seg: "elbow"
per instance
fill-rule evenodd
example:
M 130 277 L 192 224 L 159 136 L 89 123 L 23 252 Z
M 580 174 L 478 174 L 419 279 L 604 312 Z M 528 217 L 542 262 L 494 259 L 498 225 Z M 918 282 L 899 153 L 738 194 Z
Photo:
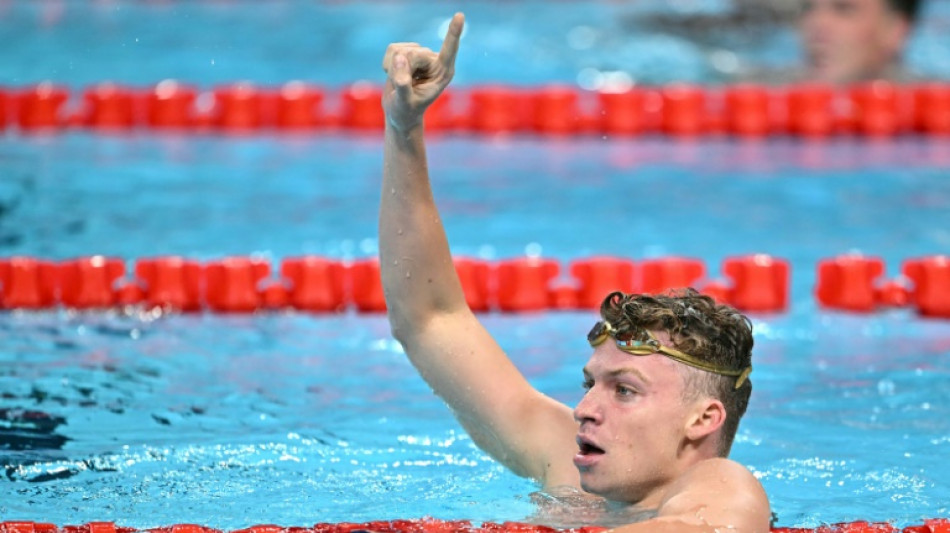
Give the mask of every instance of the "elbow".
M 396 314 L 390 310 L 387 312 L 390 328 L 390 332 L 393 338 L 402 345 L 405 345 L 408 340 L 411 337 L 412 325 L 400 315 Z
M 439 320 L 448 316 L 453 313 L 436 309 L 408 309 L 403 306 L 387 306 L 387 316 L 390 327 L 390 332 L 393 338 L 410 352 L 412 346 L 417 346 L 423 337 L 429 337 L 434 333 L 432 329 Z
M 387 316 L 390 327 L 390 332 L 393 338 L 402 345 L 405 346 L 413 340 L 418 334 L 422 327 L 423 322 L 423 318 L 408 311 L 402 306 L 396 305 L 392 302 L 388 302 L 387 309 Z

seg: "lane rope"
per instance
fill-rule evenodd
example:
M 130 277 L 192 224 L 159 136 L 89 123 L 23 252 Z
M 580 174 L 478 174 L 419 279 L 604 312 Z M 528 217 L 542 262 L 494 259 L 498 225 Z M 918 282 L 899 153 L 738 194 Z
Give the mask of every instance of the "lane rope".
M 287 257 L 275 265 L 261 257 L 231 257 L 203 262 L 178 256 L 143 258 L 130 262 L 117 257 L 87 256 L 57 262 L 33 257 L 0 257 L 0 309 L 96 309 L 131 306 L 188 312 L 247 312 L 288 309 L 321 313 L 355 309 L 360 312 L 384 312 L 386 308 L 378 259 L 340 260 L 317 256 Z M 540 257 L 522 257 L 493 261 L 461 257 L 453 259 L 467 302 L 473 311 L 514 313 L 556 310 L 598 310 L 604 296 L 615 290 L 655 294 L 690 287 L 746 312 L 774 313 L 787 311 L 790 304 L 791 265 L 787 260 L 764 254 L 726 257 L 720 266 L 721 278 L 711 278 L 707 265 L 699 258 L 669 257 L 641 260 L 604 256 L 581 258 L 562 264 L 559 260 Z M 914 308 L 922 316 L 950 318 L 950 256 L 936 255 L 903 260 L 899 277 L 887 278 L 885 261 L 877 257 L 849 254 L 820 260 L 815 271 L 814 297 L 821 308 L 863 313 L 893 308 Z
M 835 136 L 891 137 L 901 135 L 950 136 L 950 82 L 899 85 L 881 80 L 844 87 L 810 83 L 780 87 L 744 84 L 721 87 L 675 84 L 658 87 L 633 87 L 620 92 L 587 91 L 567 84 L 524 87 L 498 85 L 449 88 L 426 113 L 426 129 L 431 132 L 489 135 L 506 134 L 618 136 L 661 135 L 684 137 L 727 135 L 744 138 L 791 136 L 820 139 Z M 50 81 L 19 88 L 0 88 L 0 129 L 8 127 L 22 134 L 59 132 L 77 128 L 98 132 L 139 130 L 203 133 L 254 134 L 264 132 L 381 132 L 384 125 L 380 85 L 360 81 L 335 90 L 296 80 L 277 86 L 261 86 L 246 82 L 225 84 L 203 89 L 176 80 L 165 80 L 151 87 L 133 87 L 105 81 L 76 91 Z
M 312 526 L 298 527 L 285 527 L 274 525 L 258 525 L 231 531 L 230 533 L 476 533 L 602 533 L 608 528 L 592 526 L 568 529 L 559 529 L 542 525 L 517 522 L 484 522 L 477 525 L 469 520 L 450 521 L 426 518 L 418 519 L 382 520 L 363 523 L 319 523 Z M 0 522 L 0 533 L 226 533 L 222 530 L 194 524 L 177 524 L 169 526 L 142 530 L 118 526 L 111 522 L 90 522 L 82 525 L 59 527 L 51 523 L 20 521 Z M 814 528 L 772 527 L 771 533 L 950 533 L 950 518 L 925 519 L 922 524 L 898 528 L 886 522 L 857 521 L 824 525 Z

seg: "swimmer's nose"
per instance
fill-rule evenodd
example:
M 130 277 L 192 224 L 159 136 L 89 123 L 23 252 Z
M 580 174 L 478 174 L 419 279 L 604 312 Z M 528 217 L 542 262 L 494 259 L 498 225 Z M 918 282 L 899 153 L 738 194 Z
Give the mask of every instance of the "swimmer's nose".
M 573 414 L 576 421 L 582 424 L 585 422 L 599 423 L 601 419 L 600 412 L 595 399 L 595 394 L 592 389 L 585 394 L 575 408 Z

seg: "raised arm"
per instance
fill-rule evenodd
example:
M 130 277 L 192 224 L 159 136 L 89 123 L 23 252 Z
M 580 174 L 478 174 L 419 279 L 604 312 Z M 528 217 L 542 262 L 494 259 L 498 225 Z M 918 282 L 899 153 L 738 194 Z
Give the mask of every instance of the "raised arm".
M 577 484 L 577 474 L 571 459 L 577 448 L 573 441 L 576 428 L 570 409 L 533 389 L 467 307 L 430 186 L 423 134 L 423 113 L 451 81 L 464 22 L 463 14 L 454 15 L 439 54 L 413 43 L 390 44 L 382 63 L 388 75 L 382 103 L 387 115 L 379 228 L 381 271 L 392 332 L 424 379 L 448 403 L 477 444 L 516 473 L 541 480 L 547 485 Z

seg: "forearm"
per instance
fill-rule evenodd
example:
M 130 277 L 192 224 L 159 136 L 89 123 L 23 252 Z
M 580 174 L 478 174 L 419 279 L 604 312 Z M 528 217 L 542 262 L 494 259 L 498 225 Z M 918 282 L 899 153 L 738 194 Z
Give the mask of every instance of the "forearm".
M 436 312 L 457 310 L 465 307 L 465 301 L 452 260 L 446 236 L 434 200 L 429 180 L 425 144 L 421 125 L 402 132 L 390 126 L 385 131 L 384 162 L 379 224 L 380 266 L 390 319 L 395 335 L 400 338 L 410 334 Z

